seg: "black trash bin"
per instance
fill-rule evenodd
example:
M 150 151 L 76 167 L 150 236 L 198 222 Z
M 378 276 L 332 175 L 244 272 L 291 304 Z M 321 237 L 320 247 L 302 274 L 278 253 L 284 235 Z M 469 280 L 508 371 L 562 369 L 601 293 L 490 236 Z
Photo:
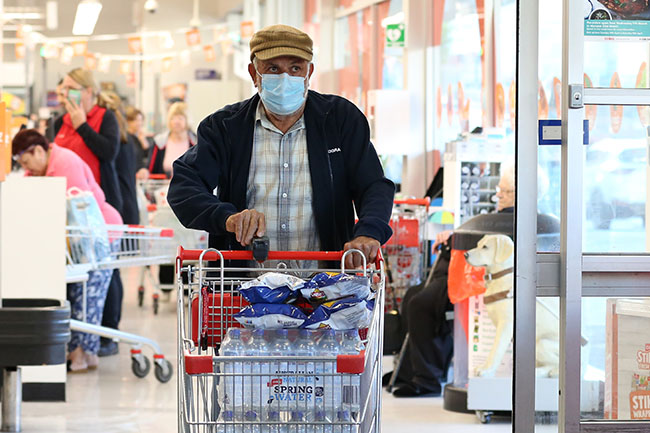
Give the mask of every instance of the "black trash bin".
M 66 345 L 70 338 L 70 308 L 69 303 L 51 299 L 3 299 L 0 311 L 0 368 L 2 368 L 2 423 L 0 431 L 13 432 L 20 431 L 20 408 L 22 397 L 22 388 L 20 366 L 45 365 L 54 365 L 66 363 Z

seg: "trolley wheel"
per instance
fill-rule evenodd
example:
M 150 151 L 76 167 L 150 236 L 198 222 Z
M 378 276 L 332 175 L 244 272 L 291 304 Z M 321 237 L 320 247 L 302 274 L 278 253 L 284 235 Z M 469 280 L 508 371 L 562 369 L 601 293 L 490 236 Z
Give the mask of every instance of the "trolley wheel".
M 151 363 L 149 359 L 143 356 L 137 357 L 132 357 L 132 364 L 131 368 L 134 375 L 139 378 L 145 378 L 150 371 L 151 367 Z
M 145 290 L 143 286 L 139 286 L 138 289 L 138 306 L 141 307 L 143 306 L 144 296 L 144 292 Z
M 166 383 L 172 378 L 173 372 L 172 366 L 170 362 L 166 359 L 156 360 L 154 374 L 158 381 L 162 383 Z
M 493 413 L 490 411 L 479 411 L 481 410 L 475 412 L 479 420 L 482 424 L 488 424 L 491 422 L 491 418 Z
M 153 310 L 155 315 L 157 315 L 159 310 L 159 295 L 155 294 L 153 297 Z

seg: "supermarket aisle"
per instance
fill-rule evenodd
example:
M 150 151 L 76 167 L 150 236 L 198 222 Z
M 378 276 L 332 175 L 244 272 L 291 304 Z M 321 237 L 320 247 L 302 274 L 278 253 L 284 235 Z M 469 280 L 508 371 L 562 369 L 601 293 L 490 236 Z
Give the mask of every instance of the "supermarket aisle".
M 176 432 L 176 401 L 175 378 L 167 384 L 160 384 L 152 374 L 143 379 L 137 379 L 131 372 L 128 346 L 122 345 L 118 356 L 102 359 L 99 371 L 77 375 L 68 375 L 67 403 L 23 403 L 23 432 L 72 433 L 133 433 Z M 511 431 L 509 422 L 495 421 L 490 425 L 480 425 L 475 416 L 447 412 L 442 410 L 442 398 L 395 399 L 385 392 L 383 433 L 398 433 L 406 431 L 460 433 L 479 431 L 489 433 Z M 163 303 L 159 315 L 154 317 L 151 308 L 139 309 L 136 302 L 137 271 L 133 269 L 123 272 L 126 292 L 122 328 L 128 332 L 136 332 L 156 339 L 176 368 L 176 318 L 175 302 Z

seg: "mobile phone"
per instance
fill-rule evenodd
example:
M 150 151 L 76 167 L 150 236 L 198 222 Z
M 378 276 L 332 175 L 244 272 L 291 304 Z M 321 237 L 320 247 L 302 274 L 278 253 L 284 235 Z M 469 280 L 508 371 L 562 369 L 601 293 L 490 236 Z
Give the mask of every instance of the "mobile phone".
M 82 105 L 81 104 L 81 91 L 76 89 L 70 89 L 68 90 L 68 94 L 67 96 L 70 101 L 75 103 L 78 106 Z

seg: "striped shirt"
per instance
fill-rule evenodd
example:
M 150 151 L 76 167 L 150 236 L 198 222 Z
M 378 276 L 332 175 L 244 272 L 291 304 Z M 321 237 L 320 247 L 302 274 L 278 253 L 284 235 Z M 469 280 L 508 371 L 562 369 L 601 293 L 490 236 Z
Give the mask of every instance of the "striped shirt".
M 267 117 L 263 107 L 260 102 L 257 107 L 252 154 L 246 196 L 248 209 L 254 209 L 265 214 L 266 220 L 266 234 L 269 238 L 271 250 L 290 251 L 315 251 L 321 249 L 312 207 L 312 187 L 308 157 L 306 129 L 303 115 L 284 135 Z M 298 267 L 305 267 L 305 263 Z

